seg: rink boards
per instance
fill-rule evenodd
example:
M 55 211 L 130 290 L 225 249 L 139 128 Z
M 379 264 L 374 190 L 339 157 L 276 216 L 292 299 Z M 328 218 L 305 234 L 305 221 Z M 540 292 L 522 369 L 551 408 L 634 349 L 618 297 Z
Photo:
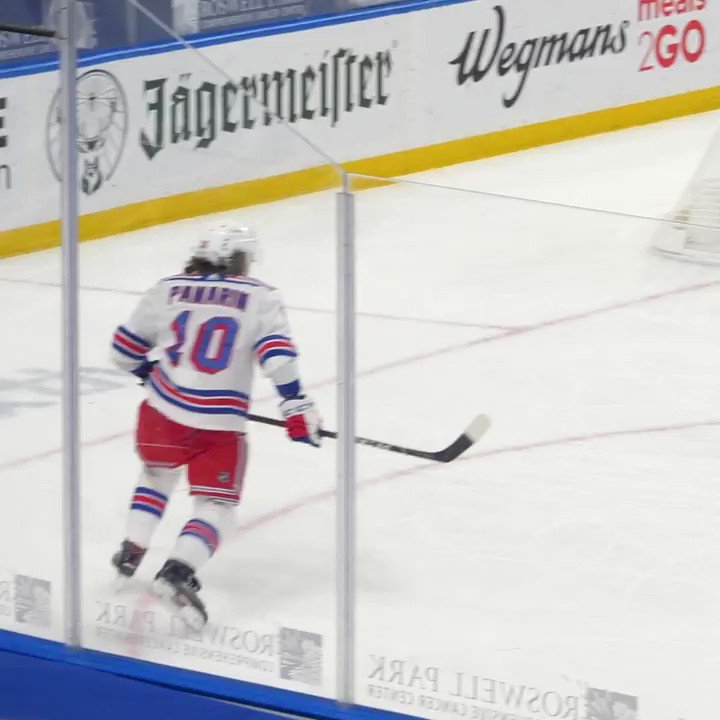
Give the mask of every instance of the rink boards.
M 187 217 L 269 201 L 339 185 L 341 180 L 331 161 L 355 172 L 394 176 L 720 107 L 718 88 L 720 9 L 701 0 L 678 3 L 618 0 L 595 4 L 561 0 L 549 18 L 542 3 L 512 0 L 500 4 L 443 0 L 405 4 L 280 27 L 226 34 L 197 41 L 197 53 L 171 42 L 81 58 L 80 93 L 85 98 L 98 91 L 106 105 L 81 105 L 80 181 L 82 238 L 88 239 Z M 0 70 L 0 115 L 6 142 L 0 145 L 0 254 L 9 255 L 58 244 L 59 135 L 56 73 L 49 63 Z

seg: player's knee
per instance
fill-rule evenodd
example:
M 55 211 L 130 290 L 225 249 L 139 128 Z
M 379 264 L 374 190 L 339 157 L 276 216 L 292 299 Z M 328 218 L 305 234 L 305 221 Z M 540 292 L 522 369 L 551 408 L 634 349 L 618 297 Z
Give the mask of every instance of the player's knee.
M 193 502 L 196 513 L 202 513 L 222 515 L 233 514 L 238 502 L 217 498 L 202 496 L 194 496 Z
M 175 468 L 169 468 L 145 465 L 144 470 L 145 474 L 150 478 L 163 479 L 176 479 L 179 475 L 179 470 Z
M 199 497 L 197 496 L 193 498 L 194 512 L 195 517 L 211 524 L 219 529 L 221 533 L 226 532 L 232 528 L 234 524 L 237 503 L 210 497 Z

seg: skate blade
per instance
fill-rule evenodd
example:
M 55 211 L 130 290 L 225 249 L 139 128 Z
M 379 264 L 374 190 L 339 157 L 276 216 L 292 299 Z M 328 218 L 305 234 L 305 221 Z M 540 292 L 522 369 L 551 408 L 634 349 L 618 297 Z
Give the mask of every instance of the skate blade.
M 122 593 L 127 587 L 131 578 L 118 573 L 114 582 L 114 590 L 116 594 Z
M 206 625 L 206 621 L 202 614 L 190 605 L 178 606 L 174 604 L 178 612 L 178 614 L 189 629 L 196 633 L 201 633 Z
M 172 601 L 175 594 L 175 589 L 168 583 L 161 579 L 154 579 L 151 589 L 152 594 L 157 598 L 164 601 Z M 176 603 L 172 602 L 173 606 Z
M 181 602 L 173 586 L 161 579 L 157 579 L 153 582 L 152 589 L 152 594 L 157 598 L 165 603 L 167 607 L 177 614 L 192 632 L 201 633 L 206 624 L 206 620 L 198 610 L 191 605 Z

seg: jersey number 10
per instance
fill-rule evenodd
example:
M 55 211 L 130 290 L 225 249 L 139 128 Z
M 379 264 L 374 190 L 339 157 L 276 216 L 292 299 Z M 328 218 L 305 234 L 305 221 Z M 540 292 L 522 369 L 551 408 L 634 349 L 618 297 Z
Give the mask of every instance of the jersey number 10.
M 194 367 L 202 373 L 214 374 L 226 369 L 230 362 L 234 344 L 239 328 L 239 324 L 234 318 L 220 316 L 209 319 L 198 328 L 192 347 L 190 359 Z M 166 349 L 171 365 L 175 367 L 180 363 L 183 355 L 183 347 L 186 342 L 187 326 L 192 311 L 183 311 L 176 317 L 171 326 L 175 336 L 176 343 Z

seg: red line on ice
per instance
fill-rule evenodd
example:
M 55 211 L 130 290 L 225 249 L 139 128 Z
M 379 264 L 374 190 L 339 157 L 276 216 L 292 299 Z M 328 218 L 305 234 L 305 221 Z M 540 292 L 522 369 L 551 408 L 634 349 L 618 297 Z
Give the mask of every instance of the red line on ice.
M 502 447 L 488 450 L 483 450 L 460 457 L 454 462 L 465 462 L 484 459 L 491 456 L 539 450 L 551 447 L 623 437 L 654 434 L 720 426 L 720 419 L 691 423 L 591 433 L 511 446 Z M 248 521 L 239 527 L 238 533 L 248 532 L 309 506 L 333 498 L 336 491 L 332 488 L 325 491 L 301 498 Z M 387 482 L 430 470 L 445 467 L 441 464 L 432 461 L 389 472 L 372 478 L 358 481 L 359 489 L 366 489 Z
M 567 323 L 599 316 L 609 312 L 626 309 L 669 297 L 719 286 L 720 281 L 710 281 L 659 292 L 638 298 L 552 319 L 524 327 L 506 330 L 493 335 L 488 335 L 469 341 L 440 348 L 382 364 L 358 373 L 358 377 L 367 377 L 381 372 L 453 352 L 530 333 L 538 330 L 547 329 Z M 62 448 L 56 448 L 30 456 L 6 461 L 0 463 L 0 471 L 16 467 L 59 454 Z M 94 447 L 126 436 L 131 433 L 125 431 L 98 438 L 82 443 L 83 447 Z M 308 388 L 317 388 L 325 386 L 335 381 L 333 376 L 314 383 Z M 629 431 L 616 431 L 622 434 Z M 260 402 L 269 398 L 261 398 Z
M 514 329 L 509 326 L 461 321 L 415 317 L 383 313 L 365 312 L 359 311 L 357 316 L 381 319 L 434 325 L 455 326 L 459 327 L 501 330 Z M 143 296 L 145 291 L 130 290 L 97 286 L 82 286 L 78 289 L 84 291 L 114 293 L 136 296 Z M 30 285 L 44 287 L 61 288 L 60 284 L 56 282 L 0 277 L 0 282 Z M 335 309 L 318 308 L 298 306 L 286 306 L 291 310 L 295 311 L 329 315 L 335 313 Z

